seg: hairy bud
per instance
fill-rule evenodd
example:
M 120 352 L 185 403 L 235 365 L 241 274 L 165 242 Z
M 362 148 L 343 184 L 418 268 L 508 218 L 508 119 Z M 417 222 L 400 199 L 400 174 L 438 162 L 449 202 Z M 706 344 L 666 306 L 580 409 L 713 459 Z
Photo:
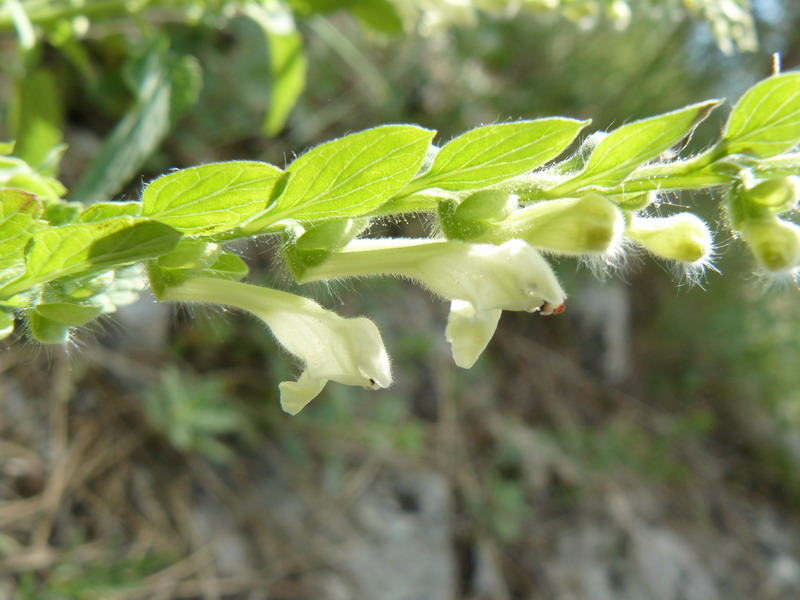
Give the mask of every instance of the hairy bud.
M 780 214 L 794 209 L 800 196 L 800 177 L 781 177 L 764 181 L 743 192 L 743 196 L 750 202 L 766 209 L 775 214 Z
M 686 212 L 662 218 L 651 218 L 633 217 L 626 232 L 627 237 L 638 242 L 651 253 L 662 258 L 688 263 L 697 263 L 707 261 L 713 250 L 713 240 L 710 230 L 704 221 L 692 213 Z
M 774 217 L 772 218 L 754 220 L 747 222 L 741 231 L 742 238 L 745 240 L 761 266 L 771 272 L 778 272 L 790 270 L 798 266 L 800 262 L 800 227 L 792 223 Z
M 552 252 L 572 255 L 595 254 L 612 254 L 616 249 L 624 227 L 622 214 L 612 202 L 599 194 L 592 194 L 576 199 L 560 199 L 534 204 L 516 212 L 502 224 L 506 235 L 524 240 L 535 247 Z

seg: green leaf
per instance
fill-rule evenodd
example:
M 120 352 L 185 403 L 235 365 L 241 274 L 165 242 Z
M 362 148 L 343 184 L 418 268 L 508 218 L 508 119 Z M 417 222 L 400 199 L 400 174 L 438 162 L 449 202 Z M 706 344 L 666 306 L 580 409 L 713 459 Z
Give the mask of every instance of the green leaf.
M 490 125 L 471 130 L 448 143 L 438 152 L 430 170 L 410 184 L 414 191 L 431 187 L 452 191 L 462 191 L 486 187 L 528 172 L 559 155 L 589 122 L 562 118 L 549 118 L 537 120 Z
M 411 125 L 387 125 L 370 129 L 319 145 L 298 158 L 287 169 L 289 177 L 286 187 L 270 212 L 274 220 L 289 217 L 299 220 L 339 218 L 363 215 L 377 208 L 402 189 L 418 171 L 435 132 Z
M 134 70 L 141 76 L 137 82 L 136 99 L 131 107 L 104 142 L 72 195 L 74 199 L 88 204 L 109 198 L 119 191 L 139 170 L 142 164 L 158 146 L 170 128 L 170 102 L 171 88 L 164 44 L 159 43 L 153 45 L 143 58 L 140 68 Z
M 720 104 L 720 100 L 708 100 L 681 109 L 627 124 L 611 132 L 598 143 L 591 154 L 584 170 L 572 179 L 550 190 L 549 195 L 556 197 L 589 186 L 611 187 L 619 184 L 639 166 L 655 158 L 690 134 L 693 130 L 714 108 Z
M 129 217 L 119 217 L 94 223 L 72 224 L 45 229 L 34 234 L 27 251 L 25 282 L 40 282 L 70 275 L 82 274 L 111 268 L 141 260 L 155 257 L 170 251 L 180 240 L 182 234 L 167 225 L 154 221 Z
M 150 183 L 145 190 L 142 199 L 142 215 L 155 218 L 183 232 L 193 235 L 210 235 L 232 229 L 246 219 L 264 210 L 270 201 L 274 190 L 281 180 L 283 173 L 280 169 L 267 163 L 251 161 L 233 161 L 203 165 L 181 170 L 163 176 Z
M 736 104 L 727 122 L 720 145 L 727 154 L 746 154 L 764 158 L 778 155 L 791 149 L 800 143 L 800 73 L 788 73 L 768 78 L 748 90 Z
M 166 40 L 158 39 L 147 52 L 130 66 L 129 73 L 135 78 L 136 96 L 134 103 L 104 142 L 73 194 L 73 198 L 89 204 L 109 198 L 115 194 L 139 172 L 144 162 L 158 147 L 179 114 L 195 102 L 200 90 L 201 74 L 199 65 L 193 57 L 168 53 Z
M 87 207 L 78 214 L 73 221 L 75 223 L 89 223 L 122 216 L 127 216 L 136 217 L 140 215 L 142 208 L 141 202 L 131 201 L 126 202 L 98 202 Z
M 263 132 L 271 137 L 278 134 L 283 128 L 290 112 L 305 87 L 307 64 L 303 48 L 303 40 L 297 30 L 290 10 L 277 2 L 267 5 L 257 2 L 250 2 L 244 8 L 244 13 L 254 21 L 263 31 L 266 37 L 270 58 L 271 100 L 263 125 Z

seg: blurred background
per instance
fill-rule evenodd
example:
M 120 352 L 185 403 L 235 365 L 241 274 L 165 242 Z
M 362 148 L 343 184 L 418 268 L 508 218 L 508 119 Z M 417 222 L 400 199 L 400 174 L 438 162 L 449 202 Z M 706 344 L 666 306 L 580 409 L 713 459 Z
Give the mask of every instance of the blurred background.
M 605 274 L 568 258 L 554 261 L 570 300 L 567 312 L 556 317 L 506 313 L 487 352 L 470 372 L 454 366 L 443 334 L 448 306 L 405 281 L 373 281 L 301 288 L 290 281 L 268 240 L 237 247 L 251 267 L 251 281 L 307 294 L 343 315 L 368 315 L 379 325 L 392 358 L 396 384 L 382 392 L 332 385 L 296 418 L 280 412 L 276 385 L 298 371 L 264 328 L 244 315 L 180 310 L 145 298 L 79 334 L 69 348 L 34 346 L 20 337 L 3 342 L 0 358 L 0 598 L 20 599 L 553 600 L 788 600 L 800 597 L 800 313 L 797 291 L 761 281 L 750 259 L 723 230 L 718 232 L 719 257 L 700 285 L 688 285 L 673 268 L 638 256 Z M 800 5 L 794 0 L 753 0 L 749 11 L 737 0 L 685 2 L 522 2 L 480 2 L 498 10 L 473 11 L 468 1 L 401 2 L 391 18 L 381 18 L 383 2 L 294 1 L 291 13 L 246 14 L 231 3 L 142 2 L 114 12 L 112 1 L 9 0 L 0 18 L 0 139 L 18 138 L 17 150 L 33 165 L 53 165 L 51 147 L 67 144 L 58 175 L 74 200 L 137 198 L 144 183 L 169 169 L 228 159 L 265 160 L 281 166 L 315 143 L 381 123 L 408 122 L 438 130 L 440 143 L 478 124 L 557 115 L 593 119 L 593 132 L 713 97 L 735 98 L 773 70 L 772 54 L 780 51 L 785 71 L 800 65 Z M 672 196 L 658 208 L 688 207 L 713 221 L 719 213 L 712 196 Z M 411 218 L 381 225 L 394 235 L 424 235 L 424 222 Z M 720 131 L 722 111 L 691 140 L 699 150 Z M 16 6 L 24 9 L 37 39 L 27 41 Z M 38 126 L 38 147 L 25 147 L 23 138 Z M 60 21 L 44 9 L 74 10 Z M 166 74 L 156 87 L 146 85 L 153 73 Z M 33 105 L 39 120 L 21 117 Z

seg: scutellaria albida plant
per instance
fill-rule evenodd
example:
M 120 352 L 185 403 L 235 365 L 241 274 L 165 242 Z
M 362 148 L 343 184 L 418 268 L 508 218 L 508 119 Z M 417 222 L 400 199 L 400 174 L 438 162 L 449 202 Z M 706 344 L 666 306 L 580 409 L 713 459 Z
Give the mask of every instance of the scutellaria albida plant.
M 297 283 L 386 276 L 410 279 L 451 304 L 445 332 L 458 366 L 469 369 L 488 345 L 504 309 L 550 315 L 564 311 L 566 294 L 547 260 L 554 256 L 572 256 L 611 266 L 636 247 L 677 266 L 695 280 L 713 263 L 716 231 L 728 231 L 749 247 L 757 271 L 796 282 L 800 270 L 800 229 L 792 220 L 800 191 L 800 73 L 777 74 L 753 86 L 734 106 L 718 141 L 700 154 L 685 157 L 674 150 L 721 101 L 711 100 L 586 136 L 573 153 L 568 152 L 590 123 L 561 117 L 483 125 L 439 146 L 432 144 L 436 132 L 413 125 L 383 125 L 323 143 L 299 156 L 284 169 L 254 160 L 207 164 L 171 172 L 150 182 L 139 201 L 81 204 L 64 201 L 61 184 L 11 156 L 12 145 L 3 145 L 0 161 L 0 331 L 5 338 L 19 322 L 29 337 L 46 344 L 68 342 L 74 330 L 134 299 L 147 286 L 158 301 L 219 305 L 245 310 L 263 321 L 281 346 L 303 364 L 299 379 L 279 384 L 282 408 L 294 415 L 320 393 L 328 381 L 375 389 L 391 385 L 390 359 L 377 326 L 366 317 L 345 318 L 303 296 L 242 282 L 249 268 L 227 245 L 234 240 L 278 236 L 281 255 Z M 713 227 L 688 210 L 666 215 L 656 210 L 663 195 L 684 190 L 710 190 L 720 203 L 719 220 Z M 426 213 L 436 222 L 428 237 L 413 239 L 365 235 L 374 220 L 410 213 Z

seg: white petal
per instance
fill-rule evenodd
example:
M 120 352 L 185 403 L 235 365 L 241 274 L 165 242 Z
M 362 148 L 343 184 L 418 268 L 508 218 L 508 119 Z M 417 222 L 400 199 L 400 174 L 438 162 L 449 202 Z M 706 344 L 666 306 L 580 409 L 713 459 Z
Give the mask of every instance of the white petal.
M 272 311 L 261 315 L 281 344 L 304 363 L 305 371 L 309 377 L 335 381 L 343 384 L 360 386 L 365 388 L 386 387 L 391 384 L 389 360 L 379 332 L 373 322 L 365 318 L 346 319 L 311 302 L 312 306 L 303 311 Z
M 469 302 L 456 300 L 451 303 L 451 308 L 445 333 L 447 341 L 451 343 L 454 361 L 459 367 L 467 369 L 471 368 L 486 348 L 495 331 L 502 312 L 500 309 L 490 309 L 478 312 Z
M 446 298 L 464 300 L 472 304 L 478 312 L 489 309 L 499 309 L 517 311 L 529 311 L 538 309 L 545 301 L 560 306 L 565 295 L 550 266 L 537 250 L 522 240 L 511 240 L 498 246 L 484 244 L 448 243 L 448 250 L 423 262 L 416 273 L 409 272 L 408 275 L 421 281 L 434 292 Z
M 328 380 L 310 377 L 305 371 L 296 382 L 288 381 L 279 384 L 281 405 L 284 411 L 292 415 L 296 415 L 299 412 L 322 391 Z

